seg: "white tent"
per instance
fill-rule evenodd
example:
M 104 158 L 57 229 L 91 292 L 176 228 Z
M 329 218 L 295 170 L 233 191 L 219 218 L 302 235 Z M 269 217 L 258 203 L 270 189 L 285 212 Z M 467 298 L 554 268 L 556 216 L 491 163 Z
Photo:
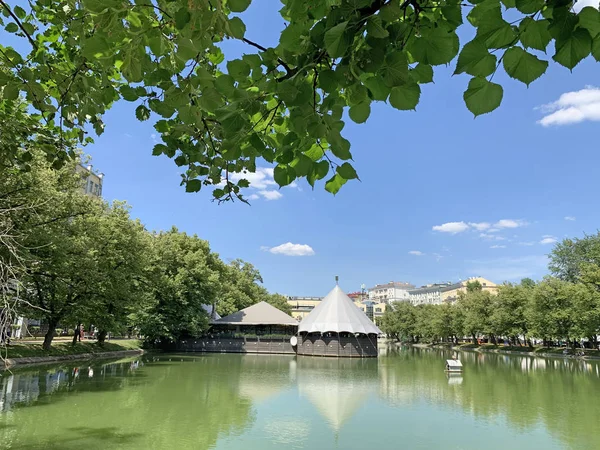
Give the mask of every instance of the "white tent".
M 296 326 L 298 322 L 292 317 L 268 303 L 263 301 L 229 315 L 213 321 L 210 323 L 217 325 L 277 325 Z
M 382 334 L 381 330 L 366 316 L 362 310 L 358 308 L 348 296 L 336 285 L 334 289 L 303 319 L 299 326 L 299 332 L 318 333 L 335 332 L 339 333 L 342 332 L 372 334 Z
M 217 320 L 221 318 L 221 317 L 216 311 L 216 307 L 215 309 L 214 305 L 203 304 L 202 306 L 209 316 L 210 320 Z

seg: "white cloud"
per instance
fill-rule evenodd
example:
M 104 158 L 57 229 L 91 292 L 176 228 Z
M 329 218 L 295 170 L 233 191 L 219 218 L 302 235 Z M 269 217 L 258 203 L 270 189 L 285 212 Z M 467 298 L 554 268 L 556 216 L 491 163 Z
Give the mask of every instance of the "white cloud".
M 489 240 L 493 240 L 502 241 L 507 239 L 505 237 L 487 233 L 480 233 L 479 236 L 480 238 Z
M 599 8 L 599 0 L 577 0 L 575 4 L 573 6 L 573 10 L 577 13 L 579 13 L 584 7 L 589 6 L 593 7 L 597 9 Z
M 433 253 L 433 255 L 437 262 L 439 262 L 442 258 L 443 260 L 443 256 L 441 254 L 437 253 Z
M 494 229 L 504 229 L 508 228 L 513 229 L 511 228 L 516 228 L 527 225 L 527 222 L 520 220 L 507 219 L 503 219 L 501 220 L 500 220 L 494 224 Z
M 492 249 L 497 249 L 506 248 L 506 246 L 504 245 L 493 245 L 489 247 Z
M 441 225 L 435 226 L 432 227 L 433 231 L 439 231 L 439 232 L 455 234 L 463 232 L 469 229 L 469 225 L 467 223 L 460 221 L 462 222 L 451 222 L 445 223 Z
M 229 173 L 229 179 L 231 182 L 236 183 L 243 179 L 247 180 L 250 184 L 248 189 L 250 193 L 247 198 L 250 200 L 257 200 L 262 198 L 268 201 L 277 200 L 283 197 L 283 195 L 279 189 L 279 185 L 274 181 L 273 176 L 274 169 L 266 167 L 258 167 L 255 172 L 237 173 Z M 284 188 L 294 188 L 301 191 L 301 189 L 296 182 L 293 182 Z M 223 178 L 219 186 L 225 186 L 225 181 Z
M 483 231 L 489 229 L 491 226 L 491 224 L 487 222 L 482 222 L 476 223 L 470 222 L 469 225 L 473 228 L 478 231 Z
M 557 101 L 544 105 L 538 108 L 546 115 L 537 122 L 545 127 L 556 125 L 556 126 L 565 125 L 582 122 L 587 120 L 592 121 L 600 121 L 600 88 L 592 86 L 587 86 L 583 90 L 568 92 L 561 95 Z M 579 2 L 577 6 L 582 6 Z
M 565 215 L 564 220 L 571 221 L 575 221 L 576 219 L 576 217 L 572 216 L 566 216 Z
M 261 246 L 261 250 L 269 252 L 275 254 L 279 254 L 289 256 L 311 256 L 315 254 L 314 250 L 309 245 L 303 244 L 295 244 L 288 242 L 275 247 L 269 247 Z
M 414 251 L 409 251 L 408 254 L 416 256 L 421 256 L 426 255 L 422 252 L 417 250 L 412 250 Z
M 535 245 L 535 242 L 529 241 L 527 242 L 519 242 L 519 245 L 526 246 L 531 246 Z
M 544 245 L 553 244 L 557 242 L 558 242 L 557 238 L 551 235 L 544 235 L 541 241 L 540 240 L 540 244 Z
M 271 190 L 261 190 L 257 192 L 265 199 L 269 201 L 272 200 L 276 200 L 284 196 L 279 191 Z

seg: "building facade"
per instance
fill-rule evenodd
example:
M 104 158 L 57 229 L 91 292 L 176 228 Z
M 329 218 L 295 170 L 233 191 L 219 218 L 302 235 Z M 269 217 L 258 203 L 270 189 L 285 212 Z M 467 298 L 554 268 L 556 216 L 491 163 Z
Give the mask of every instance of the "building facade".
M 377 324 L 377 321 L 385 312 L 387 304 L 382 302 L 375 302 L 369 299 L 366 294 L 358 293 L 350 293 L 358 295 L 348 295 L 356 306 L 360 309 L 372 320 Z M 307 297 L 297 296 L 295 297 L 288 297 L 288 303 L 291 308 L 291 314 L 296 320 L 300 321 L 310 313 L 321 301 L 323 297 Z
M 84 166 L 79 163 L 76 168 L 77 173 L 81 174 L 83 182 L 83 186 L 82 187 L 85 194 L 98 197 L 102 197 L 102 190 L 104 174 L 94 172 L 92 165 Z
M 471 278 L 454 283 L 449 282 L 432 284 L 413 289 L 407 291 L 408 293 L 407 301 L 414 305 L 427 304 L 431 304 L 438 305 L 444 303 L 453 303 L 458 300 L 459 292 L 466 292 L 468 283 L 473 282 L 479 282 L 483 290 L 496 295 L 498 287 L 495 283 L 482 277 L 471 277 Z
M 408 291 L 416 286 L 409 283 L 403 282 L 396 282 L 392 281 L 385 284 L 380 284 L 368 289 L 368 295 L 370 300 L 376 303 L 384 303 L 389 304 L 390 302 L 408 300 Z

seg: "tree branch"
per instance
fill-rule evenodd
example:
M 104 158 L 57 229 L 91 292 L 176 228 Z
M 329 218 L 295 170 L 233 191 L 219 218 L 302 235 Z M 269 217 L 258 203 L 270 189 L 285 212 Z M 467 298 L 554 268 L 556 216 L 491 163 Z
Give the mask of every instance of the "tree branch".
M 0 5 L 4 7 L 19 27 L 21 30 L 26 36 L 33 47 L 35 49 L 37 49 L 37 45 L 36 43 L 31 36 L 24 28 L 22 23 L 19 19 L 12 11 L 8 5 L 2 0 L 0 0 Z

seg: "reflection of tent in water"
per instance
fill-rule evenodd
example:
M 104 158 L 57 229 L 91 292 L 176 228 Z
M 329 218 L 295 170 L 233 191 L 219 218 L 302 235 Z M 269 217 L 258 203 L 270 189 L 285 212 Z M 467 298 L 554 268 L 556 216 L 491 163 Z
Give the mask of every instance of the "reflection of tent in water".
M 292 356 L 266 355 L 258 357 L 254 355 L 241 356 L 242 360 L 240 371 L 239 390 L 241 396 L 259 403 L 276 396 L 291 386 L 292 380 L 290 377 L 290 372 L 295 361 Z
M 370 395 L 375 391 L 377 383 L 377 360 L 341 359 L 312 359 L 302 358 L 297 361 L 297 384 L 300 395 L 308 399 L 336 432 L 357 412 Z

